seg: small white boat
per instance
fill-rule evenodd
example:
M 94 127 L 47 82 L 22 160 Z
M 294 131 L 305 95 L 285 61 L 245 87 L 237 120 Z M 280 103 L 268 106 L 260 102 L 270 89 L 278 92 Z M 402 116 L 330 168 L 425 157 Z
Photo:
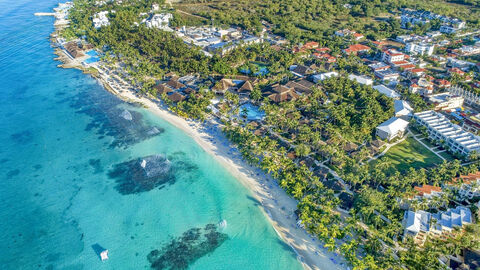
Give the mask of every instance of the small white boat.
M 227 222 L 224 218 L 222 221 L 218 223 L 219 228 L 221 229 L 225 229 L 227 226 Z
M 101 252 L 100 255 L 102 261 L 105 261 L 109 259 L 108 254 L 108 250 L 105 250 Z

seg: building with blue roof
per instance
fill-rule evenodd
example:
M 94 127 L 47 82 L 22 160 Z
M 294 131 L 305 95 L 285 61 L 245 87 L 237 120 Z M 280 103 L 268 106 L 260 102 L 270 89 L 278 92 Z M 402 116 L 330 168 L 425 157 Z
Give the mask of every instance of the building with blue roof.
M 458 206 L 458 207 L 434 214 L 420 210 L 415 212 L 410 210 L 405 212 L 403 221 L 404 231 L 404 237 L 412 237 L 417 244 L 423 244 L 429 234 L 438 237 L 453 232 L 455 228 L 460 228 L 466 225 L 473 223 L 472 214 L 469 208 L 462 206 Z

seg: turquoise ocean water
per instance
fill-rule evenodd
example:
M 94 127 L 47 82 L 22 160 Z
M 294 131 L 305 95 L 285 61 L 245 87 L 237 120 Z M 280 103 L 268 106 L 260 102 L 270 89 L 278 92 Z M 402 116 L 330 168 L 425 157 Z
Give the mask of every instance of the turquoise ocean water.
M 52 49 L 47 38 L 53 29 L 53 17 L 34 17 L 33 12 L 50 11 L 58 2 L 50 0 L 2 0 L 0 4 L 0 122 L 1 128 L 0 136 L 0 269 L 149 269 L 153 265 L 158 269 L 171 267 L 195 269 L 302 269 L 293 251 L 280 240 L 246 189 L 190 138 L 177 129 L 142 109 L 124 104 L 107 92 L 93 79 L 76 70 L 57 69 Z M 97 254 L 101 247 L 109 249 L 110 260 L 102 263 Z M 144 176 L 139 169 L 144 158 L 149 162 L 147 166 L 154 175 Z M 227 228 L 212 225 L 224 219 L 228 222 Z

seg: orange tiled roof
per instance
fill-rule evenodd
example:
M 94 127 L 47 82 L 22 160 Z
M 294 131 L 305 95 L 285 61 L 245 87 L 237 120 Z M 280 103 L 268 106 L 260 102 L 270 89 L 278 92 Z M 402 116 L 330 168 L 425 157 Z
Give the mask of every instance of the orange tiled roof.
M 414 189 L 417 193 L 418 195 L 423 196 L 427 194 L 431 194 L 433 192 L 442 192 L 442 191 L 441 187 L 439 187 L 428 185 L 423 185 L 422 187 L 418 186 L 414 187 Z
M 479 172 L 473 173 L 471 173 L 467 175 L 462 175 L 459 177 L 451 179 L 453 180 L 448 184 L 457 184 L 461 183 L 470 184 L 473 182 L 477 181 L 477 179 L 480 179 L 480 170 Z
M 319 43 L 314 41 L 310 41 L 312 42 L 308 42 L 304 44 L 302 48 L 307 49 L 313 49 L 318 47 L 319 45 Z
M 316 48 L 315 50 L 319 52 L 325 52 L 330 51 L 330 49 L 326 47 L 321 47 L 323 48 Z
M 413 68 L 415 69 L 411 69 L 410 72 L 414 73 L 425 72 L 425 69 L 421 68 Z
M 449 70 L 450 73 L 455 73 L 460 75 L 464 75 L 466 73 L 458 68 L 452 68 L 450 69 Z
M 385 53 L 391 56 L 397 56 L 404 55 L 404 54 L 395 50 L 389 50 L 385 51 Z
M 370 50 L 370 47 L 367 46 L 362 44 L 357 44 L 349 46 L 349 48 L 345 49 L 345 52 L 348 53 L 354 53 L 362 51 L 366 51 Z
M 415 69 L 416 66 L 413 64 L 408 64 L 404 65 L 401 65 L 400 68 L 407 70 L 411 70 Z
M 404 65 L 411 64 L 411 63 L 405 60 L 400 60 L 402 61 L 396 61 L 391 63 L 396 66 L 400 66 Z
M 447 86 L 451 84 L 448 80 L 443 79 L 440 79 L 436 80 L 436 81 L 438 85 Z

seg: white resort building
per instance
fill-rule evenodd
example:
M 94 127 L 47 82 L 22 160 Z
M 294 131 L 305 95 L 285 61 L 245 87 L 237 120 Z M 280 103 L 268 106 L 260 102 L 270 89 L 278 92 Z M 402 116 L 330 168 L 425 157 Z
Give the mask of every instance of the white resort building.
M 400 95 L 395 91 L 389 88 L 384 85 L 377 85 L 372 87 L 380 93 L 385 95 L 390 98 L 395 99 L 399 99 L 400 97 Z
M 453 95 L 448 92 L 443 92 L 445 93 L 440 93 L 428 96 L 428 101 L 435 106 L 433 110 L 449 110 L 458 108 L 462 107 L 464 102 L 464 98 L 460 96 Z
M 463 200 L 468 199 L 472 199 L 475 197 L 480 197 L 480 171 L 475 173 L 471 173 L 467 175 L 461 175 L 460 177 L 452 179 L 452 181 L 447 184 L 447 187 L 456 191 L 457 193 L 457 199 Z
M 459 126 L 450 122 L 446 117 L 439 113 L 434 111 L 425 111 L 423 112 L 415 113 L 414 118 L 417 122 L 419 124 L 426 127 L 428 133 L 431 138 L 436 141 L 442 142 L 454 153 L 458 153 L 464 156 L 469 156 L 474 151 L 480 151 L 480 137 L 477 136 L 465 131 Z
M 395 100 L 394 103 L 395 116 L 401 118 L 410 118 L 412 115 L 414 110 L 413 109 L 406 101 L 402 100 Z
M 408 53 L 415 54 L 431 56 L 433 54 L 435 45 L 421 42 L 419 43 L 409 42 L 411 43 L 407 43 L 405 47 L 405 51 Z
M 109 11 L 103 11 L 94 15 L 92 20 L 95 28 L 98 29 L 104 26 L 108 26 L 110 24 L 109 20 L 107 16 L 109 13 Z M 114 11 L 111 12 L 114 13 Z
M 465 225 L 473 223 L 471 210 L 463 206 L 458 206 L 458 207 L 434 214 L 426 212 L 421 210 L 416 212 L 409 210 L 405 212 L 403 221 L 404 229 L 404 235 L 405 237 L 409 236 L 414 238 L 414 241 L 418 244 L 423 244 L 428 234 L 439 237 L 445 234 L 452 233 L 455 228 L 460 228 Z
M 352 74 L 351 73 L 348 77 L 350 80 L 358 82 L 360 84 L 367 85 L 371 85 L 373 84 L 373 80 L 370 77 L 358 75 Z
M 409 122 L 397 117 L 393 117 L 376 127 L 376 135 L 382 139 L 389 141 L 393 140 L 393 139 L 399 137 L 397 138 L 402 138 L 409 123 Z
M 169 13 L 163 13 L 161 14 L 156 14 L 147 20 L 145 20 L 145 23 L 148 28 L 156 28 L 169 31 L 174 31 L 167 26 L 169 26 L 169 22 L 173 17 L 173 15 Z

